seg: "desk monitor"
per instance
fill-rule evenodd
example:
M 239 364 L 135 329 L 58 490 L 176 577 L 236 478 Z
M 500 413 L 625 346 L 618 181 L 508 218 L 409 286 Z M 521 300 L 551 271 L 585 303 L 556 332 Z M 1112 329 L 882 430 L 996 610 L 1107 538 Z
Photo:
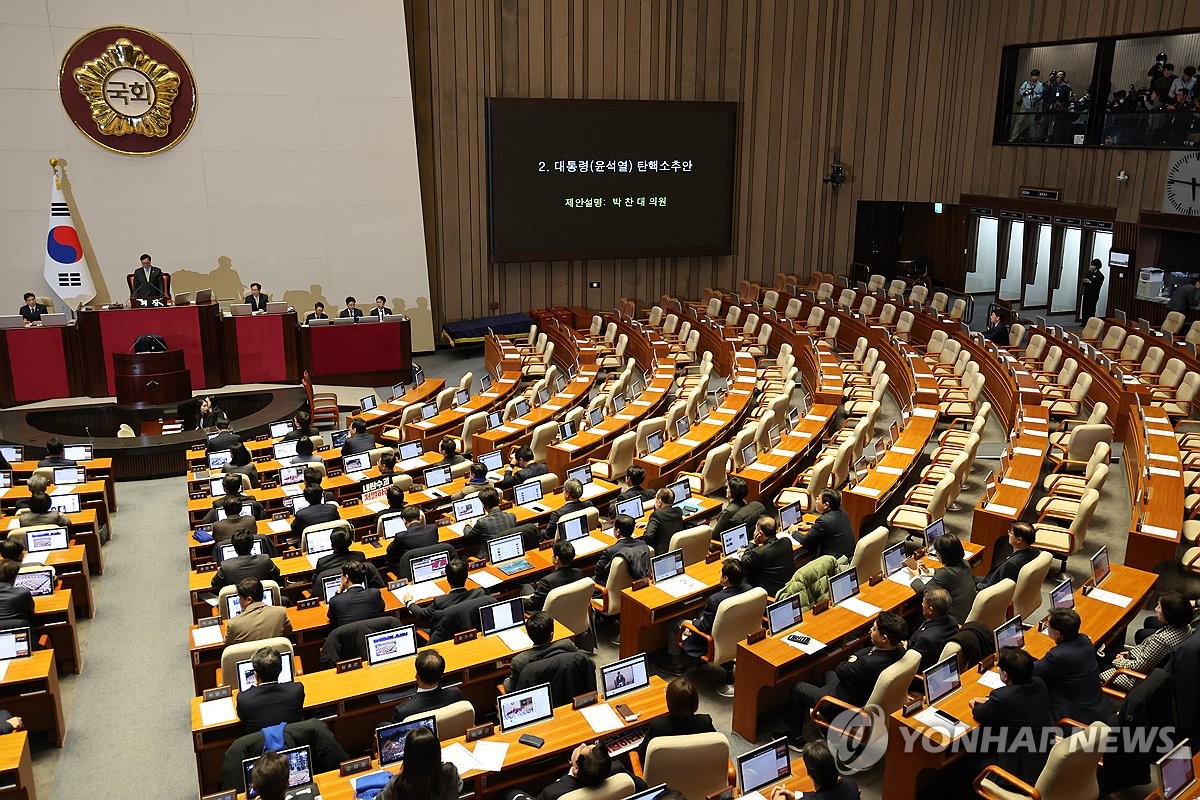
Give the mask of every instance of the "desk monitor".
M 428 420 L 437 415 L 438 411 L 437 405 L 432 401 L 421 406 L 421 414 L 422 420 Z
M 492 385 L 492 378 L 490 374 L 485 371 L 480 380 L 480 393 L 488 392 Z
M 411 576 L 414 583 L 418 583 L 437 579 L 443 577 L 451 556 L 449 552 L 444 551 L 410 560 L 410 566 Z
M 856 567 L 849 568 L 830 578 L 830 589 L 832 605 L 837 605 L 846 600 L 859 594 L 860 588 Z
M 560 440 L 568 440 L 575 436 L 578 431 L 576 423 L 571 421 L 567 421 L 558 425 Z
M 795 595 L 778 601 L 767 606 L 766 611 L 768 622 L 769 634 L 775 635 L 801 622 L 803 618 L 801 599 L 799 595 Z
M 406 522 L 398 512 L 393 512 L 382 518 L 382 533 L 384 538 L 391 539 L 407 530 Z
M 322 583 L 323 597 L 327 603 L 333 597 L 341 591 L 342 583 L 342 575 L 340 573 L 324 578 Z
M 456 391 L 454 397 L 454 403 L 456 406 L 460 406 L 468 402 L 470 397 L 470 393 L 468 389 L 463 388 Z
M 364 452 L 345 456 L 343 458 L 343 470 L 345 474 L 365 471 L 371 467 L 370 453 Z
M 18 658 L 25 658 L 31 656 L 31 629 L 27 627 L 0 630 L 0 660 L 5 661 Z
M 414 365 L 412 375 L 414 388 L 423 384 L 425 380 L 423 369 L 420 365 Z
M 498 716 L 502 733 L 523 726 L 553 718 L 553 705 L 549 683 L 544 683 L 524 690 L 501 695 L 497 700 Z
M 1071 579 L 1067 577 L 1050 591 L 1051 608 L 1062 608 L 1066 609 L 1073 608 L 1075 604 Z
M 690 429 L 691 426 L 689 417 L 685 414 L 678 416 L 675 422 L 675 439 L 683 438 Z
M 482 455 L 477 458 L 478 463 L 482 464 L 490 472 L 496 472 L 502 470 L 504 466 L 503 455 L 501 450 L 495 450 Z
M 925 544 L 929 552 L 933 553 L 935 549 L 935 544 L 938 538 L 945 534 L 944 518 L 939 518 L 934 520 L 925 528 L 924 539 Z
M 551 387 L 554 394 L 558 394 L 564 391 L 566 387 L 566 381 L 562 374 L 555 374 L 553 381 L 551 383 Z
M 708 418 L 711 413 L 711 407 L 707 400 L 702 400 L 697 407 L 697 415 L 698 421 L 702 421 Z
M 481 517 L 484 513 L 484 508 L 481 498 L 476 494 L 453 503 L 453 514 L 456 522 L 460 523 Z
M 514 489 L 514 498 L 517 505 L 524 506 L 540 501 L 543 496 L 543 489 L 540 481 L 534 480 L 518 485 Z
M 378 405 L 378 401 L 376 395 L 372 393 L 359 399 L 360 411 L 365 412 L 374 410 Z
M 310 327 L 327 326 L 332 325 L 335 320 L 330 318 L 320 319 L 313 318 L 304 323 L 305 325 Z
M 568 479 L 575 479 L 585 486 L 593 482 L 594 478 L 590 464 L 585 464 L 568 470 L 567 475 Z
M 724 557 L 729 557 L 748 546 L 749 541 L 748 524 L 744 523 L 728 529 L 721 533 L 722 549 L 722 553 Z
M 1024 630 L 1022 618 L 1018 615 L 1010 619 L 994 630 L 997 652 L 1004 646 L 1023 648 L 1025 644 Z
M 34 597 L 45 596 L 53 594 L 56 581 L 54 568 L 45 568 L 18 572 L 14 580 L 14 585 L 28 589 Z
M 801 521 L 803 512 L 801 506 L 801 501 L 797 500 L 783 507 L 780 512 L 781 529 L 786 531 L 798 525 Z
M 329 320 L 329 324 L 336 325 L 344 325 L 355 324 L 358 318 L 354 317 L 334 317 Z
M 594 427 L 600 425 L 604 419 L 604 410 L 602 406 L 593 407 L 589 412 L 589 426 Z
M 672 503 L 675 505 L 682 503 L 690 499 L 691 493 L 690 483 L 687 478 L 683 478 L 667 486 L 672 491 L 673 497 Z
M 613 405 L 615 413 L 619 414 L 624 410 L 626 403 L 625 397 L 621 394 L 617 394 L 613 396 Z
M 306 553 L 310 555 L 314 555 L 330 551 L 332 550 L 331 538 L 334 528 L 322 528 L 314 530 L 304 531 L 305 549 Z
M 237 556 L 237 552 L 232 544 L 221 544 L 220 549 L 220 562 Z M 250 552 L 251 555 L 258 555 L 262 554 L 262 539 L 254 539 Z
M 28 553 L 46 552 L 50 551 L 65 550 L 69 548 L 68 532 L 66 527 L 54 527 L 44 529 L 28 530 L 26 536 L 26 545 Z
M 451 471 L 449 467 L 445 466 L 440 466 L 427 469 L 423 471 L 423 482 L 427 488 L 434 488 L 449 483 L 452 479 Z
M 223 482 L 223 477 L 209 478 L 209 484 L 210 496 L 215 497 L 221 497 L 224 495 Z
M 775 448 L 781 441 L 781 431 L 777 425 L 771 427 L 768 432 L 768 448 Z
M 401 397 L 406 392 L 406 384 L 401 382 L 392 385 L 391 390 L 391 400 L 395 400 Z
M 743 469 L 755 463 L 757 452 L 757 447 L 756 443 L 752 441 L 742 448 L 741 455 L 743 462 Z
M 333 431 L 330 435 L 331 448 L 340 448 L 349 436 L 349 430 L 345 429 Z
M 1098 588 L 1105 578 L 1111 573 L 1111 569 L 1106 545 L 1100 548 L 1091 558 L 1092 573 L 1094 585 Z
M 242 610 L 240 596 L 235 593 L 226 597 L 225 602 L 225 619 L 232 619 L 240 614 Z M 262 602 L 266 605 L 276 605 L 277 589 L 264 590 Z
M 280 472 L 280 485 L 286 486 L 303 483 L 305 467 L 304 465 L 289 466 L 281 467 Z
M 420 440 L 410 440 L 402 442 L 398 445 L 398 457 L 400 461 L 405 461 L 421 457 L 423 454 L 423 448 Z
M 654 582 L 658 583 L 685 573 L 685 565 L 682 549 L 677 549 L 652 558 L 652 571 Z
M 11 329 L 22 328 L 25 323 L 24 318 L 18 314 L 16 315 L 0 315 L 0 329 Z
M 293 430 L 293 423 L 289 420 L 284 420 L 271 423 L 269 427 L 269 434 L 270 438 L 275 439 L 281 438 L 285 436 Z
M 383 725 L 375 729 L 375 744 L 381 767 L 385 767 L 403 762 L 407 737 L 410 733 L 419 728 L 429 728 L 436 736 L 437 730 L 435 715 L 429 715 L 410 720 Z
M 507 600 L 483 606 L 479 609 L 480 617 L 480 631 L 485 636 L 520 626 L 524 624 L 524 608 L 522 598 L 518 597 Z
M 488 412 L 486 423 L 488 431 L 494 429 L 503 425 L 503 418 L 501 412 L 497 411 Z
M 253 314 L 252 308 L 249 303 L 234 303 L 236 304 L 231 304 L 230 309 L 232 316 L 249 316 Z
M 536 393 L 535 404 L 539 406 L 544 405 L 550 400 L 550 394 L 547 388 L 543 387 Z
M 313 784 L 313 772 L 311 762 L 311 753 L 309 744 L 298 747 L 277 751 L 288 759 L 289 768 L 288 788 L 292 789 Z M 252 777 L 253 768 L 259 757 L 242 760 L 245 789 L 248 798 L 258 797 L 253 788 Z
M 209 470 L 218 470 L 222 468 L 231 461 L 232 455 L 230 450 L 221 450 L 219 451 L 212 451 L 207 454 L 207 461 Z
M 282 441 L 275 444 L 272 449 L 274 459 L 281 462 L 292 458 L 297 455 L 297 450 L 298 440 L 292 440 Z
M 51 510 L 64 514 L 72 514 L 81 511 L 81 499 L 79 495 L 75 494 L 51 495 Z
M 590 531 L 588 523 L 588 515 L 585 513 L 559 521 L 557 526 L 559 537 L 567 541 L 573 541 L 587 537 Z
M 752 750 L 736 758 L 737 781 L 743 796 L 789 777 L 791 773 L 788 744 L 786 738 L 780 738 Z
M 787 428 L 790 431 L 795 429 L 798 423 L 800 414 L 799 409 L 792 407 L 787 410 L 786 420 Z
M 268 301 L 265 310 L 267 314 L 280 314 L 288 312 L 288 305 L 286 301 Z
M 10 464 L 16 463 L 24 460 L 23 445 L 0 445 L 0 452 Z
M 524 399 L 520 399 L 516 404 L 514 408 L 515 416 L 522 417 L 529 413 L 530 409 L 530 405 L 528 401 Z
M 1125 311 L 1121 309 L 1114 309 L 1114 315 L 1117 319 L 1117 320 L 1123 324 L 1127 322 L 1127 315 Z
M 64 446 L 63 458 L 79 462 L 92 460 L 93 456 L 93 448 L 91 444 L 73 444 Z
M 927 705 L 932 706 L 961 687 L 961 680 L 959 672 L 957 655 L 952 655 L 924 671 L 925 684 Z
M 236 661 L 236 672 L 238 680 L 239 691 L 243 692 L 257 685 L 257 678 L 251 659 Z M 280 653 L 281 670 L 277 682 L 282 683 L 289 683 L 294 681 L 293 659 L 293 653 Z
M 0 470 L 0 488 L 5 489 L 12 488 L 12 470 Z
M 664 444 L 664 433 L 661 431 L 654 431 L 647 435 L 646 441 L 647 445 L 647 454 L 651 454 L 661 449 Z
M 640 653 L 631 657 L 613 662 L 601 668 L 601 677 L 604 700 L 608 701 L 618 696 L 644 687 L 649 685 L 649 671 L 647 665 L 647 658 L 645 653 Z
M 513 534 L 487 540 L 488 558 L 490 564 L 496 564 L 523 557 L 525 553 L 525 549 L 521 533 Z
M 365 636 L 368 664 L 373 665 L 413 655 L 417 652 L 417 640 L 415 626 L 410 624 Z
M 1196 783 L 1195 769 L 1190 741 L 1185 739 L 1176 747 L 1152 765 L 1154 783 L 1161 789 L 1164 800 L 1175 800 L 1184 796 Z
M 643 500 L 639 497 L 634 496 L 619 502 L 616 506 L 616 515 L 624 514 L 636 520 L 640 518 L 644 512 Z
M 883 553 L 883 565 L 885 575 L 889 576 L 899 571 L 904 568 L 907 554 L 904 542 L 900 542 L 885 549 Z
M 311 504 L 302 496 L 298 495 L 294 497 L 285 497 L 284 502 L 285 506 L 290 505 L 294 514 Z M 219 515 L 225 510 L 218 507 L 218 518 L 224 518 Z

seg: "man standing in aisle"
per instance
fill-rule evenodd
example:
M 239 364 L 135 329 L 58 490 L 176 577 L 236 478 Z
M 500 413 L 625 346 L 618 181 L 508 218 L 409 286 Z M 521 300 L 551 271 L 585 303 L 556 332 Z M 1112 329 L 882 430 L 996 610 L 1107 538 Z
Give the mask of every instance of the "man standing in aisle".
M 1082 282 L 1083 288 L 1081 318 L 1084 323 L 1096 314 L 1096 310 L 1101 288 L 1105 279 L 1104 275 L 1101 269 L 1102 263 L 1098 258 L 1091 261 L 1089 269 Z

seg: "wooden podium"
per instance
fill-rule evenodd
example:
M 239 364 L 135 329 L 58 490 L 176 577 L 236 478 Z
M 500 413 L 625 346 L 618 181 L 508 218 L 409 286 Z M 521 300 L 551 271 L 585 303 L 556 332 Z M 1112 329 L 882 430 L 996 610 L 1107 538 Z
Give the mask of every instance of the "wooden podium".
M 141 407 L 173 404 L 190 399 L 192 390 L 189 372 L 185 364 L 184 353 L 180 348 L 164 352 L 142 353 L 113 353 L 115 391 L 118 405 Z

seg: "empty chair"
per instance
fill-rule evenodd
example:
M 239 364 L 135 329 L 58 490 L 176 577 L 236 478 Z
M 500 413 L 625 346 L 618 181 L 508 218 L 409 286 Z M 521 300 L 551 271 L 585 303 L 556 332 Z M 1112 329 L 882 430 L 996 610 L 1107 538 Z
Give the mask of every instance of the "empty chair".
M 721 490 L 725 485 L 727 477 L 726 466 L 732 452 L 732 445 L 727 443 L 708 450 L 699 473 L 682 472 L 680 477 L 687 477 L 692 492 L 706 496 L 711 495 Z
M 1026 619 L 1038 611 L 1042 602 L 1042 588 L 1052 563 L 1052 557 L 1050 553 L 1043 551 L 1020 569 L 1013 594 L 1012 603 L 1014 614 Z
M 1098 766 L 1105 750 L 1104 744 L 1111 729 L 1104 722 L 1094 722 L 1086 728 L 1059 741 L 1052 747 L 1046 764 L 1033 786 L 994 765 L 987 766 L 974 779 L 974 788 L 977 795 L 992 800 L 1013 800 L 1017 798 L 1039 798 L 1043 800 L 1076 800 L 1099 797 Z
M 1155 381 L 1165 359 L 1165 352 L 1163 348 L 1158 346 L 1151 346 L 1146 351 L 1140 364 L 1133 371 L 1143 383 L 1151 383 Z
M 1190 416 L 1191 408 L 1200 385 L 1200 373 L 1188 372 L 1179 386 L 1169 398 L 1165 397 L 1160 393 L 1152 393 L 1152 405 L 1161 407 L 1168 416 L 1174 418 L 1180 418 Z
M 1065 398 L 1048 398 L 1043 400 L 1041 405 L 1049 409 L 1049 415 L 1056 420 L 1074 415 L 1080 412 L 1082 402 L 1088 395 L 1091 389 L 1093 381 L 1091 374 L 1087 372 L 1080 372 L 1075 378 L 1074 382 Z
M 1111 453 L 1111 444 L 1102 440 L 1095 443 L 1093 452 L 1083 464 L 1083 475 L 1071 474 L 1068 470 L 1074 468 L 1077 472 L 1081 465 L 1077 462 L 1063 461 L 1044 479 L 1043 486 L 1049 492 L 1062 496 L 1072 495 L 1079 498 L 1087 487 L 1087 482 L 1091 480 L 1095 470 L 1101 465 L 1108 466 Z
M 779 292 L 775 290 L 767 290 L 763 295 L 761 305 L 763 309 L 775 310 L 778 304 L 779 298 Z
M 850 288 L 846 288 L 841 291 L 837 301 L 837 305 L 848 309 L 852 308 L 856 295 L 855 291 Z
M 813 306 L 806 320 L 805 327 L 811 332 L 815 333 L 819 331 L 824 321 L 825 313 L 824 307 L 818 306 Z
M 791 320 L 797 319 L 801 311 L 802 305 L 799 298 L 790 298 L 784 310 L 784 316 Z
M 1087 530 L 1099 499 L 1099 493 L 1093 489 L 1085 489 L 1080 500 L 1078 512 L 1067 528 L 1045 523 L 1042 516 L 1034 524 L 1037 545 L 1039 549 L 1050 553 L 1062 563 L 1062 572 L 1066 572 L 1067 558 L 1080 550 L 1086 540 Z
M 886 282 L 886 278 L 884 275 L 876 274 L 871 274 L 867 284 L 867 292 L 874 292 L 881 291 L 884 287 Z
M 949 298 L 947 294 L 943 292 L 935 292 L 929 306 L 938 314 L 945 314 L 949 300 Z
M 890 527 L 923 534 L 925 530 L 934 520 L 944 517 L 951 498 L 951 494 L 958 485 L 953 474 L 947 473 L 934 487 L 927 502 L 921 505 L 904 503 L 898 506 L 888 515 L 887 522 Z
M 892 299 L 903 301 L 904 293 L 907 287 L 905 281 L 899 279 L 895 279 L 890 282 L 887 292 L 887 296 Z
M 815 508 L 815 499 L 825 488 L 829 488 L 835 460 L 833 456 L 827 456 L 819 459 L 807 472 L 807 479 L 805 485 L 785 488 L 780 493 L 777 501 L 780 506 L 785 506 L 798 501 L 802 510 L 806 512 L 811 511 Z
M 1117 361 L 1123 364 L 1134 364 L 1140 361 L 1145 345 L 1145 339 L 1138 335 L 1134 334 L 1127 337 L 1123 346 L 1117 356 Z
M 1109 464 L 1101 462 L 1092 467 L 1090 462 L 1082 485 L 1059 483 L 1055 491 L 1038 501 L 1036 509 L 1042 518 L 1070 522 L 1079 512 L 1079 507 L 1086 490 L 1091 489 L 1098 492 L 1102 490 L 1110 470 Z M 1108 447 L 1103 442 L 1097 447 Z
M 1198 320 L 1193 322 L 1189 328 L 1185 338 L 1186 342 L 1200 346 L 1200 320 Z
M 985 379 L 983 373 L 976 373 L 964 393 L 961 389 L 949 389 L 944 395 L 945 399 L 938 404 L 943 416 L 955 417 L 970 416 L 976 412 L 976 407 L 985 384 Z
M 1009 335 L 1008 344 L 1009 348 L 1019 348 L 1024 338 L 1025 330 L 1025 326 L 1019 323 L 1015 323 L 1009 327 Z
M 614 440 L 607 458 L 603 460 L 589 459 L 594 476 L 609 481 L 616 481 L 622 478 L 631 465 L 636 454 L 637 438 L 637 431 L 628 431 Z
M 592 621 L 591 613 L 592 607 L 591 602 L 593 590 L 593 582 L 591 578 L 581 578 L 574 582 L 552 589 L 546 597 L 544 609 L 550 616 L 577 636 L 590 632 Z
M 915 317 L 911 311 L 904 311 L 899 314 L 894 333 L 895 336 L 902 340 L 907 341 L 910 336 Z
M 699 525 L 679 531 L 672 536 L 666 552 L 682 549 L 685 566 L 703 562 L 707 556 L 713 535 L 713 529 L 708 525 Z
M 1125 329 L 1119 326 L 1113 325 L 1108 328 L 1100 344 L 1100 350 L 1111 354 L 1117 353 L 1120 350 L 1124 343 L 1128 333 Z
M 533 453 L 535 463 L 545 463 L 548 447 L 553 444 L 558 434 L 558 424 L 552 421 L 541 424 L 534 429 L 529 445 Z
M 869 318 L 874 315 L 877 304 L 877 298 L 873 295 L 866 295 L 861 300 L 858 311 L 865 317 Z
M 546 345 L 544 351 L 538 356 L 536 361 L 523 361 L 521 369 L 523 375 L 528 378 L 532 378 L 545 376 L 551 365 L 555 344 L 551 342 Z
M 1090 459 L 1097 443 L 1105 442 L 1111 445 L 1113 438 L 1113 428 L 1106 424 L 1086 424 L 1075 427 L 1063 445 L 1049 444 L 1048 458 L 1056 464 L 1063 461 L 1072 462 L 1081 467 Z
M 856 571 L 860 585 L 867 585 L 870 577 L 882 571 L 883 553 L 887 546 L 889 532 L 886 527 L 881 526 L 858 539 L 850 564 Z
M 1016 585 L 1012 579 L 1006 578 L 981 591 L 976 595 L 970 611 L 964 623 L 979 621 L 991 630 L 1000 626 L 1008 617 L 1008 609 L 1012 601 Z
M 871 403 L 880 403 L 886 393 L 890 380 L 889 376 L 885 373 L 880 376 L 868 394 L 856 395 L 854 390 L 850 392 L 850 399 L 843 404 L 843 412 L 850 417 L 863 416 L 872 408 Z
M 1104 322 L 1102 318 L 1094 316 L 1087 320 L 1080 335 L 1084 341 L 1094 341 L 1099 339 L 1104 327 Z
M 914 305 L 924 305 L 928 299 L 928 289 L 925 285 L 919 284 L 914 284 L 910 290 L 908 299 L 910 304 Z
M 877 324 L 887 327 L 892 327 L 895 321 L 897 309 L 895 305 L 888 303 L 883 306 L 877 320 Z
M 457 389 L 453 387 L 449 387 L 439 392 L 435 398 L 435 403 L 436 407 L 439 412 L 448 410 L 454 406 L 454 400 Z
M 827 323 L 824 334 L 821 338 L 831 347 L 836 347 L 837 334 L 840 330 L 841 320 L 837 317 L 832 317 Z
M 967 305 L 966 300 L 962 298 L 955 299 L 950 312 L 950 318 L 954 320 L 961 320 L 965 317 Z

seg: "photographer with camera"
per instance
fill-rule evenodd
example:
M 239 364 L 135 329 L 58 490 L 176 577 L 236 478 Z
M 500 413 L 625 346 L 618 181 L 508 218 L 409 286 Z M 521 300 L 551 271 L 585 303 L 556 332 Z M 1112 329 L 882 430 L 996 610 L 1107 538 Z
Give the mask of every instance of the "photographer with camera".
M 1047 143 L 1063 144 L 1069 142 L 1070 130 L 1070 124 L 1068 116 L 1073 90 L 1072 86 L 1066 77 L 1065 70 L 1054 71 L 1044 93 L 1044 100 L 1049 116 L 1049 130 L 1046 139 Z
M 1009 142 L 1016 142 L 1022 134 L 1027 133 L 1031 142 L 1038 138 L 1035 131 L 1035 119 L 1042 109 L 1042 99 L 1044 86 L 1040 80 L 1040 70 L 1032 69 L 1029 74 L 1029 78 L 1019 86 L 1017 94 L 1016 103 L 1018 110 L 1015 114 Z

